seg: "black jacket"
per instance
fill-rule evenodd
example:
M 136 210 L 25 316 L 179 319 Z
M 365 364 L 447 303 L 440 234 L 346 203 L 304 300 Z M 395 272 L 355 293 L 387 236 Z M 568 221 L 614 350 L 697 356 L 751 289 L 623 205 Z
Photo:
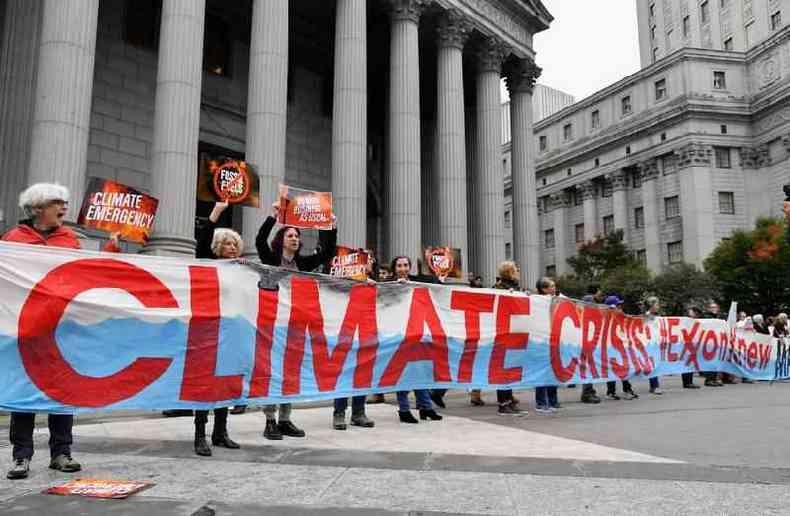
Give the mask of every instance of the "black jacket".
M 313 271 L 335 256 L 336 248 L 337 230 L 319 230 L 320 249 L 320 253 L 306 256 L 296 254 L 295 261 L 297 268 L 301 271 Z M 256 246 L 261 262 L 266 265 L 277 266 L 281 266 L 282 256 L 275 256 L 268 243 L 269 236 L 276 222 L 274 218 L 269 216 L 260 227 L 256 240 Z
M 195 257 L 199 259 L 216 259 L 217 257 L 212 251 L 211 246 L 213 239 L 214 231 L 218 225 L 207 218 L 205 225 L 199 228 L 196 235 L 196 246 Z

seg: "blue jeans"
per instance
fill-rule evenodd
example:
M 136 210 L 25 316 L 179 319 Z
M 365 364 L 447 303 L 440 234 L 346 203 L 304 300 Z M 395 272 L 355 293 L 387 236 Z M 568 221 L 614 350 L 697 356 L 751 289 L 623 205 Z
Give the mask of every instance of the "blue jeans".
M 366 396 L 356 396 L 352 397 L 352 414 L 364 414 L 365 410 Z M 334 412 L 340 412 L 345 413 L 348 406 L 348 398 L 338 398 L 334 400 Z
M 559 404 L 557 394 L 557 386 L 543 386 L 535 388 L 535 394 L 536 406 L 545 408 L 552 407 L 559 407 Z
M 428 390 L 420 389 L 416 389 L 414 392 L 416 400 L 416 405 L 418 409 L 431 410 L 433 407 Z M 404 412 L 410 410 L 408 395 L 408 391 L 399 391 L 397 394 L 397 398 L 400 411 Z
M 651 377 L 653 378 L 649 378 L 649 386 L 651 390 L 659 388 L 660 386 L 658 377 Z

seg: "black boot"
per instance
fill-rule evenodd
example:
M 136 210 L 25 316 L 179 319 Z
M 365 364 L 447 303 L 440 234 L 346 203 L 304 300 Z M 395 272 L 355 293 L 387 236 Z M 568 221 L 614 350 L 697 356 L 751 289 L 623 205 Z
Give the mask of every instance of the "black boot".
M 205 423 L 196 423 L 195 428 L 195 434 L 194 441 L 195 453 L 200 456 L 211 456 L 212 452 L 206 440 L 205 429 Z
M 276 420 L 267 418 L 266 423 L 265 429 L 263 434 L 266 439 L 273 440 L 282 440 L 283 436 L 279 429 L 278 425 Z
M 305 431 L 297 427 L 289 420 L 285 421 L 279 421 L 278 426 L 281 435 L 291 437 L 302 438 L 306 436 Z
M 215 417 L 212 435 L 212 444 L 215 446 L 219 446 L 231 449 L 239 449 L 240 445 L 229 438 L 227 428 L 228 408 L 223 408 L 214 410 Z
M 405 411 L 398 411 L 400 422 L 405 423 L 416 424 L 420 422 L 412 415 L 409 409 Z
M 443 417 L 437 413 L 432 409 L 419 409 L 420 419 L 423 420 L 431 420 L 438 421 L 443 419 Z

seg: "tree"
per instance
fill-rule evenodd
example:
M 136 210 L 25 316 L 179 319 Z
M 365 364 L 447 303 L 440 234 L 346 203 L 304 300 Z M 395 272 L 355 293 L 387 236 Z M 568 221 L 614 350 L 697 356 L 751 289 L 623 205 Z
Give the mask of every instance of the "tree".
M 565 274 L 556 278 L 556 286 L 558 292 L 568 297 L 576 299 L 582 299 L 587 292 L 587 289 L 590 283 L 577 277 L 575 274 Z
M 622 267 L 637 265 L 638 263 L 629 249 L 623 242 L 623 230 L 617 230 L 606 235 L 600 236 L 581 245 L 576 256 L 569 258 L 567 261 L 578 278 L 593 283 L 600 283 L 606 273 Z
M 718 299 L 720 296 L 716 280 L 711 274 L 698 270 L 693 264 L 681 263 L 669 267 L 662 273 L 655 277 L 653 284 L 653 293 L 660 298 L 663 312 L 668 315 L 675 315 L 679 316 L 686 315 L 689 306 L 701 309 L 712 299 Z
M 602 278 L 601 289 L 607 293 L 615 293 L 621 296 L 624 301 L 623 309 L 626 313 L 634 315 L 642 313 L 643 309 L 643 302 L 653 287 L 652 274 L 645 266 L 637 262 L 633 262 L 605 272 Z
M 738 301 L 740 307 L 748 313 L 759 313 L 771 315 L 790 309 L 790 245 L 784 237 L 785 225 L 782 219 L 761 218 L 757 221 L 755 229 L 751 231 L 735 231 L 730 239 L 719 244 L 704 262 L 705 268 L 717 281 L 724 301 Z

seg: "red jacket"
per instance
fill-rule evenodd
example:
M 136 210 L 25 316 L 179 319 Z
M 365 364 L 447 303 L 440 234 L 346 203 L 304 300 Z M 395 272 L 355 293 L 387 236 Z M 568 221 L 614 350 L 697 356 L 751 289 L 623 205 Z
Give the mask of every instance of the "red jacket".
M 1 240 L 5 241 L 37 245 L 77 249 L 81 248 L 78 238 L 74 231 L 65 226 L 61 226 L 57 228 L 46 237 L 40 233 L 31 226 L 26 224 L 20 224 L 10 230 L 2 236 Z M 110 241 L 101 249 L 107 252 L 120 252 L 119 248 Z

